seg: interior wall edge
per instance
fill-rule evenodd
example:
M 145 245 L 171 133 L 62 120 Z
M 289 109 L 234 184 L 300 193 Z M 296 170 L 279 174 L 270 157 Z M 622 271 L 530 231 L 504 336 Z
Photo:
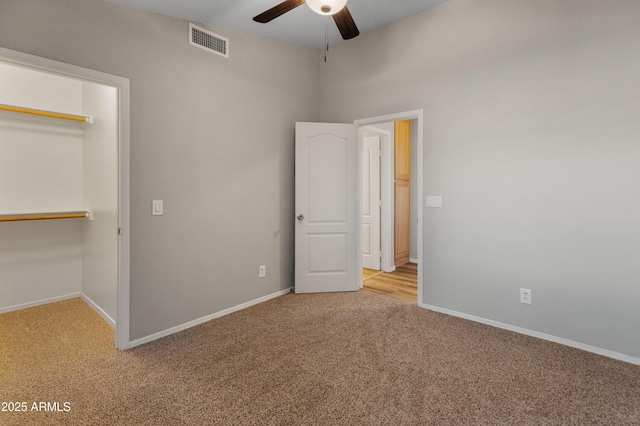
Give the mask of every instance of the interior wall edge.
M 80 296 L 86 304 L 96 311 L 115 331 L 116 327 L 116 321 L 109 315 L 98 305 L 89 297 L 83 293 L 81 293 Z

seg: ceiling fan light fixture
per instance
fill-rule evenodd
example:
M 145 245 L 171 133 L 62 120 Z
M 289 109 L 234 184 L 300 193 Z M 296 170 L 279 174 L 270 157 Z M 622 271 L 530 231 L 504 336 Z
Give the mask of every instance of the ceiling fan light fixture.
M 346 6 L 347 0 L 306 0 L 305 3 L 315 12 L 322 15 L 333 15 L 339 12 Z

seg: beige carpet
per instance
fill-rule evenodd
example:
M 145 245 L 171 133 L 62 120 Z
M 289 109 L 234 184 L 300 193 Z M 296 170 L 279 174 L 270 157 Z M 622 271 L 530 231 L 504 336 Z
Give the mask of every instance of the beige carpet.
M 113 332 L 96 313 L 77 299 L 0 315 L 0 401 L 27 402 L 28 412 L 15 413 L 0 412 L 0 425 L 71 425 L 461 425 L 636 425 L 640 424 L 640 368 L 570 348 L 432 312 L 401 301 L 366 291 L 346 294 L 298 295 L 290 294 L 123 353 L 113 347 Z M 58 403 L 59 412 L 30 411 L 34 402 Z M 66 401 L 71 411 L 64 411 Z

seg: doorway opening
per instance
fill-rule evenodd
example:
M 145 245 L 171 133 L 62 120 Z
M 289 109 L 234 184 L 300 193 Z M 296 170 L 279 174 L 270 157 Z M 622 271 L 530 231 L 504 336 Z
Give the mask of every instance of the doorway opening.
M 358 126 L 360 166 L 360 229 L 362 238 L 360 244 L 362 279 L 361 287 L 366 287 L 378 292 L 392 295 L 420 304 L 422 300 L 422 272 L 420 266 L 422 255 L 422 241 L 423 133 L 423 110 L 415 110 L 400 113 L 368 118 L 354 121 Z M 406 181 L 407 188 L 402 188 L 405 205 L 409 206 L 407 230 L 410 237 L 410 254 L 406 253 L 409 261 L 401 261 L 396 267 L 396 237 L 397 195 L 396 191 L 397 183 L 395 147 L 396 122 L 404 122 L 410 125 L 410 164 L 406 165 L 411 171 L 410 183 Z M 376 159 L 377 148 L 380 154 Z
M 67 299 L 79 297 L 115 329 L 115 345 L 120 349 L 127 349 L 129 342 L 129 80 L 122 78 L 6 49 L 0 47 L 0 64 L 7 79 L 3 80 L 0 119 L 2 175 L 0 191 L 4 204 L 0 213 L 1 257 L 7 261 L 0 269 L 1 297 L 0 312 L 8 312 Z

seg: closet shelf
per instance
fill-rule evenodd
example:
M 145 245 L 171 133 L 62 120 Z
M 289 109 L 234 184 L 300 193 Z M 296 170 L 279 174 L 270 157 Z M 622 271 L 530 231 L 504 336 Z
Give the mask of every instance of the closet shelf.
M 47 211 L 30 211 L 8 212 L 0 212 L 0 222 L 26 221 L 41 220 L 62 219 L 85 218 L 93 221 L 93 213 L 89 210 L 51 210 Z
M 59 112 L 42 110 L 34 109 L 11 105 L 4 104 L 0 104 L 0 110 L 18 113 L 29 114 L 39 116 L 68 120 L 72 121 L 88 123 L 92 123 L 92 116 L 71 114 Z

